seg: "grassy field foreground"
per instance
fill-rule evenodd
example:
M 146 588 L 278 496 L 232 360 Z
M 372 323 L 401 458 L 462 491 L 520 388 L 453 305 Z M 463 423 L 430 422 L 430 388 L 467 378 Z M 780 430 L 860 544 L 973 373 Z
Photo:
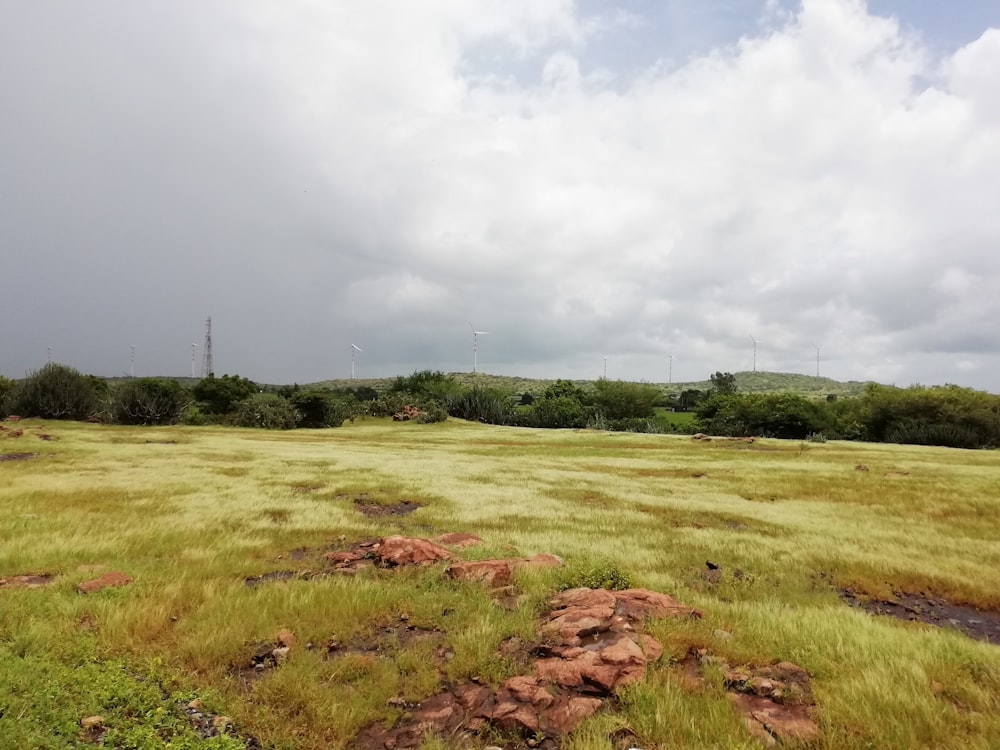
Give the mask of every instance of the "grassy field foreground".
M 54 574 L 51 584 L 35 588 L 0 587 L 0 748 L 84 748 L 93 737 L 78 725 L 82 716 L 102 715 L 106 747 L 243 748 L 233 737 L 199 738 L 183 709 L 194 697 L 268 748 L 350 748 L 358 730 L 371 722 L 399 718 L 404 706 L 471 677 L 493 685 L 515 672 L 497 649 L 508 637 L 534 638 L 537 611 L 557 588 L 594 576 L 621 576 L 704 610 L 703 620 L 658 620 L 649 627 L 666 651 L 642 684 L 623 691 L 616 705 L 588 720 L 559 746 L 574 750 L 609 749 L 616 730 L 631 729 L 632 744 L 645 749 L 758 747 L 729 705 L 718 674 L 699 687 L 686 682 L 676 664 L 691 648 L 706 648 L 733 666 L 795 661 L 811 673 L 823 748 L 1000 748 L 1000 648 L 950 630 L 869 615 L 839 598 L 843 588 L 877 597 L 920 592 L 987 609 L 1000 610 L 1000 453 L 841 443 L 693 441 L 689 438 L 578 431 L 537 431 L 449 422 L 427 426 L 370 420 L 334 430 L 282 433 L 216 428 L 132 428 L 48 422 L 51 441 L 37 440 L 38 423 L 24 422 L 22 438 L 0 438 L 0 454 L 38 452 L 32 459 L 0 462 L 0 576 Z M 567 561 L 563 569 L 521 572 L 516 584 L 528 597 L 513 610 L 498 607 L 482 587 L 442 580 L 441 567 L 245 584 L 254 575 L 319 568 L 321 551 L 392 533 L 428 537 L 447 532 L 477 533 L 486 543 L 460 554 L 470 559 L 552 552 Z M 256 676 L 245 671 L 256 646 L 284 628 L 294 632 L 297 645 L 287 663 Z M 401 622 L 444 633 L 449 659 L 441 663 L 422 642 L 406 643 L 386 629 Z M 358 499 L 383 505 L 408 500 L 422 507 L 410 515 L 367 518 L 354 507 Z M 133 577 L 133 584 L 83 596 L 76 585 L 113 569 Z M 381 654 L 358 651 L 333 658 L 324 645 L 382 638 Z M 453 747 L 446 738 L 427 738 L 427 750 Z M 719 565 L 719 575 L 707 579 L 705 561 Z

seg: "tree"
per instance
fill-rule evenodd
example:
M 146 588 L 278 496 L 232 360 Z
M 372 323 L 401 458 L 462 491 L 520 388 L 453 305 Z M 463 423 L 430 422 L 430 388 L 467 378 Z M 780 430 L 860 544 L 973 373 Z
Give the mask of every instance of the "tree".
M 10 411 L 23 416 L 56 419 L 83 420 L 93 415 L 97 407 L 98 397 L 92 379 L 71 367 L 57 363 L 50 363 L 28 376 L 19 386 L 13 395 Z
M 296 426 L 311 428 L 340 427 L 346 419 L 352 418 L 356 415 L 358 403 L 353 398 L 347 399 L 330 392 L 316 389 L 295 392 L 289 400 L 297 411 Z
M 595 383 L 596 392 L 594 402 L 598 410 L 608 419 L 620 419 L 649 417 L 654 414 L 654 405 L 661 395 L 659 389 L 648 384 L 632 383 L 621 381 L 612 381 L 602 378 Z
M 132 425 L 148 425 L 171 424 L 179 422 L 190 401 L 189 393 L 178 381 L 167 378 L 149 377 L 125 381 L 115 390 L 112 401 L 112 414 L 115 421 L 121 424 Z
M 724 395 L 735 394 L 737 391 L 736 378 L 734 374 L 727 372 L 723 373 L 718 371 L 710 377 L 713 391 L 717 394 Z
M 296 411 L 288 400 L 276 394 L 264 393 L 257 393 L 250 396 L 239 404 L 236 419 L 237 426 L 270 429 L 294 429 L 296 421 Z
M 204 413 L 218 415 L 229 414 L 235 411 L 239 403 L 259 390 L 257 385 L 246 378 L 235 376 L 223 375 L 220 379 L 211 374 L 198 382 L 192 389 L 192 394 L 199 403 L 200 408 Z

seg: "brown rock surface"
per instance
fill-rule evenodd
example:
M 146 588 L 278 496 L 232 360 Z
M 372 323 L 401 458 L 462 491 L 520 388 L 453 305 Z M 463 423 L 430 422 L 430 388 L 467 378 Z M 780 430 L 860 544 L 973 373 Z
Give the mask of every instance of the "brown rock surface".
M 14 588 L 38 588 L 49 584 L 54 580 L 55 576 L 51 574 L 32 575 L 17 575 L 4 578 L 0 578 L 0 590 L 7 587 Z
M 81 583 L 77 586 L 77 590 L 81 593 L 88 594 L 110 587 L 121 587 L 130 584 L 133 579 L 123 573 L 112 571 L 105 574 L 95 579 Z
M 449 533 L 435 537 L 433 541 L 439 544 L 459 549 L 463 549 L 479 545 L 484 541 L 476 535 L 465 533 Z
M 453 560 L 454 556 L 448 550 L 425 539 L 396 536 L 383 538 L 375 551 L 375 556 L 384 565 L 393 567 L 398 566 L 428 564 L 446 560 Z
M 483 560 L 481 561 L 467 561 L 455 563 L 448 567 L 445 572 L 447 576 L 456 580 L 482 583 L 491 588 L 497 588 L 510 585 L 513 579 L 513 573 L 510 561 L 504 560 Z

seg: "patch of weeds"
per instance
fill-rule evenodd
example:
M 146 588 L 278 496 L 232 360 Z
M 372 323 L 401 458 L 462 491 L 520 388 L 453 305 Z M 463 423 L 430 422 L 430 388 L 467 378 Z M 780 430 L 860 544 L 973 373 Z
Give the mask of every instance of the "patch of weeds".
M 290 510 L 282 508 L 266 508 L 261 512 L 261 516 L 273 523 L 278 524 L 287 523 L 290 519 L 292 514 Z
M 571 564 L 562 570 L 558 578 L 559 589 L 564 590 L 583 587 L 595 589 L 624 590 L 634 587 L 633 580 L 630 574 L 621 568 L 615 560 L 606 559 Z

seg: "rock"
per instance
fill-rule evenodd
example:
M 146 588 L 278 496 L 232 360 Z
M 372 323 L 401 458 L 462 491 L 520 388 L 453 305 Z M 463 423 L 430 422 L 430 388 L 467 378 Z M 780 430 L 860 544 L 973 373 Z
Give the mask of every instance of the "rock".
M 103 716 L 98 715 L 86 716 L 80 720 L 80 726 L 84 729 L 92 729 L 102 727 L 105 721 Z
M 632 619 L 649 618 L 682 618 L 686 617 L 703 618 L 703 613 L 664 594 L 644 589 L 631 589 L 623 591 L 614 592 L 616 601 L 616 612 Z
M 82 583 L 77 586 L 77 590 L 81 593 L 88 594 L 94 593 L 102 589 L 110 587 L 121 587 L 130 584 L 134 579 L 120 572 L 113 571 L 104 574 L 98 578 L 88 581 Z
M 484 541 L 476 535 L 465 533 L 449 533 L 435 537 L 434 541 L 439 544 L 459 549 L 463 549 L 479 545 Z
M 547 723 L 555 731 L 561 733 L 567 733 L 573 730 L 580 722 L 596 713 L 602 707 L 603 703 L 602 699 L 580 696 L 573 696 L 558 702 L 547 715 Z
M 541 553 L 519 560 L 515 561 L 515 565 L 519 566 L 544 568 L 561 567 L 565 562 L 558 556 L 550 554 Z
M 51 574 L 32 575 L 17 575 L 4 578 L 0 578 L 0 589 L 7 588 L 38 588 L 49 584 L 54 580 L 55 576 Z
M 364 559 L 364 555 L 359 552 L 352 550 L 347 551 L 336 551 L 325 553 L 323 556 L 325 559 L 338 564 L 347 564 Z
M 510 562 L 506 560 L 481 560 L 483 561 L 460 562 L 453 564 L 446 569 L 445 575 L 456 580 L 482 583 L 491 588 L 498 588 L 510 585 L 513 579 L 513 572 Z
M 286 628 L 280 628 L 275 635 L 275 641 L 281 645 L 281 646 L 291 648 L 296 642 L 296 637 L 292 631 Z
M 281 664 L 285 662 L 289 655 L 291 649 L 287 646 L 281 646 L 276 648 L 272 649 L 271 654 L 276 664 Z
M 404 405 L 401 410 L 393 415 L 393 421 L 407 421 L 414 420 L 427 413 L 417 407 L 410 405 Z
M 727 641 L 732 639 L 732 634 L 725 630 L 719 629 L 713 630 L 713 635 L 718 639 Z
M 819 727 L 812 718 L 807 707 L 799 705 L 794 706 L 782 705 L 763 697 L 744 694 L 730 694 L 730 699 L 744 716 L 744 720 L 750 732 L 761 739 L 784 742 L 813 742 L 819 739 Z
M 374 554 L 383 565 L 390 566 L 429 564 L 445 560 L 453 560 L 454 556 L 447 550 L 425 539 L 396 536 L 383 538 Z

